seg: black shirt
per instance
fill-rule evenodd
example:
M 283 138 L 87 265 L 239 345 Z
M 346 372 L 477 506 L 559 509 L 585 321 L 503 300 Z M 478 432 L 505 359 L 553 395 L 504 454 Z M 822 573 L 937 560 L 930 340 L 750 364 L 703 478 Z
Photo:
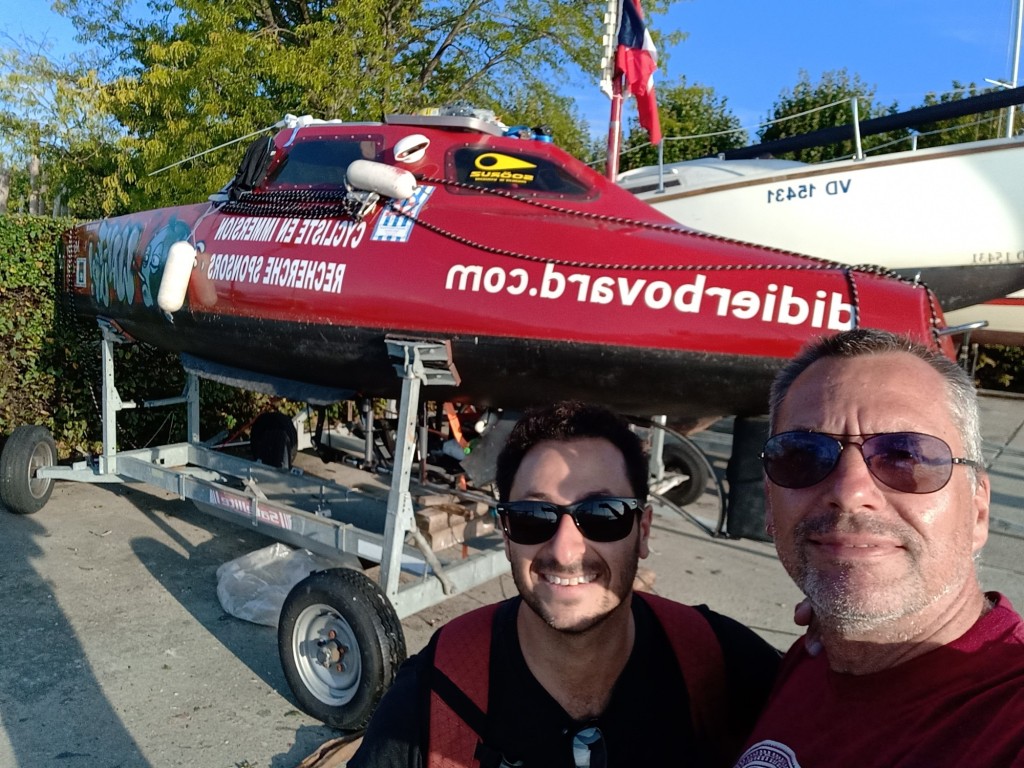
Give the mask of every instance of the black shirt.
M 485 744 L 502 754 L 510 765 L 520 760 L 523 768 L 574 768 L 572 745 L 574 734 L 592 725 L 600 728 L 608 766 L 668 765 L 680 767 L 714 765 L 693 731 L 687 693 L 676 657 L 661 626 L 649 605 L 638 599 L 631 601 L 636 631 L 631 656 L 615 684 L 606 710 L 598 717 L 584 722 L 574 721 L 531 674 L 522 654 L 515 622 L 522 601 L 518 596 L 499 605 L 495 617 L 490 654 L 490 679 Z M 375 713 L 361 747 L 349 764 L 352 768 L 423 768 L 428 735 L 428 674 L 433 661 L 432 646 L 406 661 Z M 779 661 L 779 653 L 749 629 L 731 619 L 699 606 L 718 637 L 725 662 L 729 713 L 728 732 L 741 745 L 767 698 Z

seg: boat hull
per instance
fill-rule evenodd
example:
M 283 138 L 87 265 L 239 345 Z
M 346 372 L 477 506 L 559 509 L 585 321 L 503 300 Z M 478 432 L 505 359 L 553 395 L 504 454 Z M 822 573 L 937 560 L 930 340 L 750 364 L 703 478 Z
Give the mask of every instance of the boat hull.
M 770 376 L 809 340 L 859 324 L 905 333 L 952 354 L 938 306 L 927 289 L 892 277 L 695 233 L 680 226 L 551 145 L 416 124 L 347 126 L 330 124 L 279 134 L 265 182 L 238 205 L 216 203 L 168 208 L 85 224 L 66 233 L 63 241 L 64 279 L 78 314 L 106 319 L 130 336 L 185 355 L 187 363 L 206 375 L 257 388 L 275 387 L 293 398 L 311 390 L 318 399 L 394 395 L 400 383 L 386 350 L 387 337 L 430 339 L 448 344 L 461 381 L 456 391 L 435 391 L 432 397 L 516 407 L 569 396 L 597 401 L 636 415 L 662 413 L 681 419 L 766 411 Z M 410 137 L 431 147 L 417 167 L 415 193 L 402 202 L 382 200 L 357 211 L 324 203 L 321 184 L 307 181 L 314 172 L 342 178 L 336 165 L 314 166 L 334 150 L 364 152 L 382 161 Z M 190 248 L 181 301 L 169 309 L 161 297 L 168 265 L 182 243 Z M 378 165 L 369 170 L 386 177 L 391 167 Z
M 888 154 L 862 159 L 811 165 L 775 160 L 704 160 L 667 166 L 665 192 L 658 193 L 655 167 L 624 173 L 622 183 L 652 205 L 686 226 L 727 237 L 853 264 L 875 263 L 926 282 L 935 292 L 946 311 L 961 310 L 949 318 L 952 325 L 992 317 L 994 330 L 1023 330 L 1024 317 L 975 305 L 1024 289 L 1024 218 L 1019 214 L 1024 196 L 1024 139 L 1016 138 Z

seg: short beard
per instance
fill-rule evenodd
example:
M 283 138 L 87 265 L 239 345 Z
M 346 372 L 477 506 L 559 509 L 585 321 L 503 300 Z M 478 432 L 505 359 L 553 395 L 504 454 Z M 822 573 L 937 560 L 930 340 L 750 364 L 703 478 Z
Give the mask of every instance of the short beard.
M 640 540 L 637 536 L 634 556 L 628 560 L 622 572 L 626 586 L 622 594 L 617 594 L 620 603 L 609 610 L 585 619 L 578 623 L 569 627 L 556 626 L 556 620 L 534 593 L 526 590 L 520 580 L 519 572 L 516 568 L 512 569 L 513 580 L 525 604 L 551 628 L 566 635 L 577 636 L 583 635 L 604 623 L 626 600 L 631 593 L 638 568 Z M 574 573 L 582 569 L 564 569 L 553 565 L 548 570 L 556 572 L 560 570 L 567 573 Z M 540 561 L 534 565 L 544 565 L 546 561 Z

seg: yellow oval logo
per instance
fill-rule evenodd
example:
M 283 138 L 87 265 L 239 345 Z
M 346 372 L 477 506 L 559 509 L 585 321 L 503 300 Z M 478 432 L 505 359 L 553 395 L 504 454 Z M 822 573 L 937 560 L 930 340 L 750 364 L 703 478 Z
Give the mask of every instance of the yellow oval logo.
M 535 164 L 526 161 L 518 158 L 502 154 L 490 152 L 479 155 L 474 162 L 477 169 L 490 171 L 501 170 L 530 169 L 537 168 Z

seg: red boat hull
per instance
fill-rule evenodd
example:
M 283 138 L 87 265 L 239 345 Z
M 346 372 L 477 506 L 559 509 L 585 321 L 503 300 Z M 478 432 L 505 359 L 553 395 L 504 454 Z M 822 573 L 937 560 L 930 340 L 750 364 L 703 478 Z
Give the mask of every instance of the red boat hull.
M 686 231 L 549 144 L 418 125 L 384 124 L 377 126 L 320 125 L 281 133 L 265 180 L 237 206 L 197 205 L 153 211 L 84 225 L 65 236 L 66 276 L 78 313 L 106 317 L 140 340 L 199 358 L 206 371 L 244 382 L 300 383 L 326 387 L 336 394 L 392 395 L 400 384 L 385 350 L 385 336 L 420 337 L 448 341 L 462 381 L 458 389 L 435 396 L 516 407 L 569 396 L 604 402 L 625 412 L 683 417 L 764 412 L 767 386 L 775 370 L 811 338 L 857 324 L 903 332 L 951 352 L 948 341 L 939 341 L 942 313 L 926 288 L 885 276 Z M 286 160 L 304 140 L 319 147 L 360 142 L 376 162 L 394 163 L 393 146 L 412 132 L 429 138 L 430 152 L 412 169 L 420 180 L 415 195 L 403 203 L 379 204 L 360 219 L 308 199 L 325 185 L 282 182 Z M 155 305 L 169 245 L 183 239 L 199 251 L 183 309 L 170 315 Z M 539 189 L 536 180 L 548 167 L 569 176 Z M 487 162 L 512 171 L 484 173 Z

